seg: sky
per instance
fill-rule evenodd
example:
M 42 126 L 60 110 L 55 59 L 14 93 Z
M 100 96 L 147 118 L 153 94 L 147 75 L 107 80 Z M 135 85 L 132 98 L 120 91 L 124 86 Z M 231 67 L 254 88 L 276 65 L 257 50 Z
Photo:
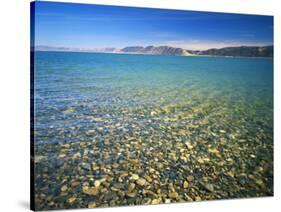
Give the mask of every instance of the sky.
M 220 48 L 228 46 L 242 46 L 240 45 L 254 46 L 273 45 L 273 16 L 267 16 L 200 12 L 177 10 L 156 9 L 108 6 L 84 4 L 47 2 L 35 2 L 35 46 L 42 45 L 59 47 L 80 48 L 104 48 L 108 47 L 121 48 L 128 46 L 167 45 L 175 47 L 179 47 L 191 50 L 202 50 L 212 48 Z

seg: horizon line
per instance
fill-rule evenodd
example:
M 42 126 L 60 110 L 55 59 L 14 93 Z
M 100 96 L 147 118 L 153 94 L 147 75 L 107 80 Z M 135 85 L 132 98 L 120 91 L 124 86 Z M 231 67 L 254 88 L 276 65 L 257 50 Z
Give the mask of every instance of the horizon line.
M 88 47 L 90 48 L 82 47 L 75 47 L 50 45 L 46 45 L 42 44 L 31 46 L 31 48 L 35 48 L 35 49 L 39 47 L 49 48 L 53 48 L 69 50 L 72 49 L 84 51 L 87 50 L 97 50 L 103 50 L 110 49 L 121 50 L 128 47 L 142 47 L 144 48 L 152 46 L 155 47 L 166 47 L 179 48 L 188 51 L 204 51 L 212 49 L 234 48 L 237 47 L 263 47 L 274 46 L 273 42 L 272 44 L 254 45 L 241 44 L 233 45 L 227 45 L 223 47 L 215 47 L 203 49 L 190 49 L 182 47 L 179 47 L 171 45 L 130 45 L 119 48 L 117 47 Z

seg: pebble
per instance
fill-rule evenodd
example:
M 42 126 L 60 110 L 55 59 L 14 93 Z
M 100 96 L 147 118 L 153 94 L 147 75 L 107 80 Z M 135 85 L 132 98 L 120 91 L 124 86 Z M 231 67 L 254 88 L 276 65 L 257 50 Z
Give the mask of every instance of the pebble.
M 77 180 L 71 182 L 71 187 L 75 187 L 81 183 Z
M 201 158 L 200 157 L 197 161 L 199 162 L 197 163 L 203 164 L 204 162 L 205 161 Z
M 68 203 L 72 204 L 76 199 L 76 197 L 72 197 L 67 200 L 68 202 Z
M 186 145 L 189 150 L 192 150 L 194 148 L 192 144 L 189 142 L 187 142 Z
M 173 199 L 177 199 L 179 196 L 177 192 L 171 192 L 170 194 L 169 192 L 169 197 Z
M 38 163 L 47 158 L 46 156 L 35 156 L 34 158 L 34 162 L 37 163 Z
M 135 183 L 130 183 L 128 187 L 129 192 L 130 191 L 134 190 L 135 186 Z
M 72 159 L 75 159 L 73 160 L 81 158 L 81 154 L 82 153 L 79 152 L 75 153 L 72 157 Z
M 68 109 L 63 111 L 64 114 L 69 114 L 74 112 L 76 111 L 72 108 L 70 108 Z
M 150 183 L 154 180 L 149 176 L 147 174 L 144 178 Z
M 165 203 L 171 203 L 171 199 L 165 199 Z
M 161 198 L 156 198 L 158 199 L 153 199 L 151 202 L 151 204 L 155 205 L 156 204 L 160 204 L 161 202 Z
M 185 180 L 183 186 L 185 189 L 189 187 L 189 183 L 186 181 Z
M 91 164 L 87 163 L 84 163 L 84 161 L 81 165 L 82 168 L 89 171 L 91 170 Z
M 140 179 L 138 178 L 140 177 L 136 174 L 132 174 L 131 179 L 136 180 Z
M 214 192 L 214 186 L 211 184 L 205 184 L 205 188 L 209 191 L 212 192 Z
M 65 185 L 61 187 L 61 191 L 64 192 L 68 190 L 68 187 Z
M 102 183 L 98 180 L 97 179 L 94 183 L 94 185 L 97 189 L 100 185 Z
M 99 191 L 96 187 L 90 187 L 84 188 L 83 186 L 83 192 L 88 195 L 96 195 L 100 192 Z
M 136 182 L 138 185 L 143 186 L 146 184 L 146 180 L 142 178 L 139 178 Z
M 88 204 L 88 208 L 95 208 L 96 207 L 96 203 L 93 201 Z
M 34 159 L 37 173 L 35 177 L 38 190 L 36 198 L 40 209 L 60 209 L 69 207 L 74 208 L 87 206 L 91 208 L 105 206 L 147 204 L 155 204 L 186 201 L 195 201 L 219 199 L 227 197 L 241 197 L 259 195 L 265 196 L 272 193 L 272 181 L 273 173 L 271 153 L 274 146 L 269 142 L 263 142 L 271 139 L 267 129 L 255 128 L 249 128 L 251 119 L 239 117 L 239 121 L 231 114 L 220 114 L 223 110 L 208 108 L 204 103 L 201 109 L 201 103 L 196 113 L 190 112 L 195 105 L 187 105 L 176 107 L 168 114 L 159 112 L 158 108 L 137 106 L 128 110 L 103 111 L 110 114 L 91 120 L 92 116 L 99 116 L 97 111 L 92 112 L 90 108 L 83 108 L 85 116 L 89 118 L 89 124 L 85 129 L 79 118 L 74 128 L 59 126 L 48 127 L 50 134 L 58 132 L 56 139 L 62 139 L 61 144 L 48 144 L 38 145 Z M 221 123 L 214 120 L 219 117 L 228 117 L 232 120 L 221 119 Z M 92 110 L 103 110 L 96 107 Z M 72 116 L 64 116 L 64 118 L 72 118 Z M 239 126 L 235 121 L 242 122 Z M 50 182 L 52 186 L 47 185 L 46 182 Z M 252 129 L 256 129 L 254 135 Z M 247 125 L 242 123 L 247 121 Z
M 127 196 L 131 198 L 135 197 L 137 194 L 137 192 L 127 192 L 126 195 Z
M 217 149 L 213 148 L 209 148 L 208 151 L 210 153 L 217 155 L 220 153 Z
M 152 110 L 150 114 L 153 116 L 158 114 L 156 113 L 158 112 L 153 111 Z
M 188 181 L 190 182 L 194 180 L 194 177 L 191 175 L 190 175 L 186 178 L 187 180 Z

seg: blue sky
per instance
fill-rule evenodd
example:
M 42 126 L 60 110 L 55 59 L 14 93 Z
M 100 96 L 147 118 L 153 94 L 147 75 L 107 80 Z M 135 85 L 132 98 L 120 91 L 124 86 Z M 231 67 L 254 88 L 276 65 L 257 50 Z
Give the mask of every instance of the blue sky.
M 84 4 L 56 3 L 52 2 L 36 2 L 35 11 L 35 45 L 61 46 L 66 47 L 93 48 L 101 48 L 110 47 L 121 48 L 126 46 L 145 45 L 167 45 L 189 49 L 198 50 L 216 47 L 247 45 L 269 45 L 273 44 L 273 17 L 269 16 L 245 15 L 218 13 L 195 12 L 191 11 L 168 10 L 140 8 L 107 6 Z

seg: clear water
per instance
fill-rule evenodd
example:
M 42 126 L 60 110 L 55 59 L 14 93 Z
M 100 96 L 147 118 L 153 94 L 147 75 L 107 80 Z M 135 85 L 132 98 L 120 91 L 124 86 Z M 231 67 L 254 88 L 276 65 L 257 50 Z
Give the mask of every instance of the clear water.
M 35 157 L 35 177 L 36 209 L 53 209 L 91 207 L 93 199 L 96 207 L 187 201 L 195 201 L 227 198 L 252 197 L 273 195 L 273 59 L 257 58 L 193 57 L 167 56 L 56 52 L 36 52 L 35 63 Z M 147 194 L 143 193 L 143 186 L 138 185 L 126 196 L 133 172 L 146 179 L 145 189 L 154 193 L 154 200 Z M 107 179 L 99 188 L 102 193 L 92 196 L 85 190 L 97 179 Z M 114 186 L 119 187 L 122 191 L 111 192 Z M 185 179 L 189 179 L 188 187 L 184 183 Z
M 142 55 L 130 55 L 83 53 L 48 52 L 37 52 L 36 57 L 35 88 L 37 138 L 36 143 L 69 141 L 76 140 L 76 136 L 62 138 L 53 132 L 54 128 L 63 128 L 59 135 L 67 135 L 70 127 L 79 127 L 83 131 L 98 125 L 90 119 L 95 116 L 110 120 L 113 124 L 123 118 L 122 110 L 138 111 L 142 109 L 149 112 L 170 106 L 179 107 L 175 113 L 179 113 L 196 108 L 205 108 L 209 110 L 206 116 L 210 117 L 215 113 L 223 113 L 226 119 L 236 119 L 250 113 L 252 121 L 248 120 L 247 125 L 254 127 L 257 120 L 267 121 L 267 127 L 272 130 L 273 98 L 273 64 L 271 59 L 207 57 L 189 57 Z M 72 113 L 67 113 L 67 109 L 73 109 Z M 218 124 L 226 120 L 217 119 Z M 81 130 L 76 135 L 80 137 Z

